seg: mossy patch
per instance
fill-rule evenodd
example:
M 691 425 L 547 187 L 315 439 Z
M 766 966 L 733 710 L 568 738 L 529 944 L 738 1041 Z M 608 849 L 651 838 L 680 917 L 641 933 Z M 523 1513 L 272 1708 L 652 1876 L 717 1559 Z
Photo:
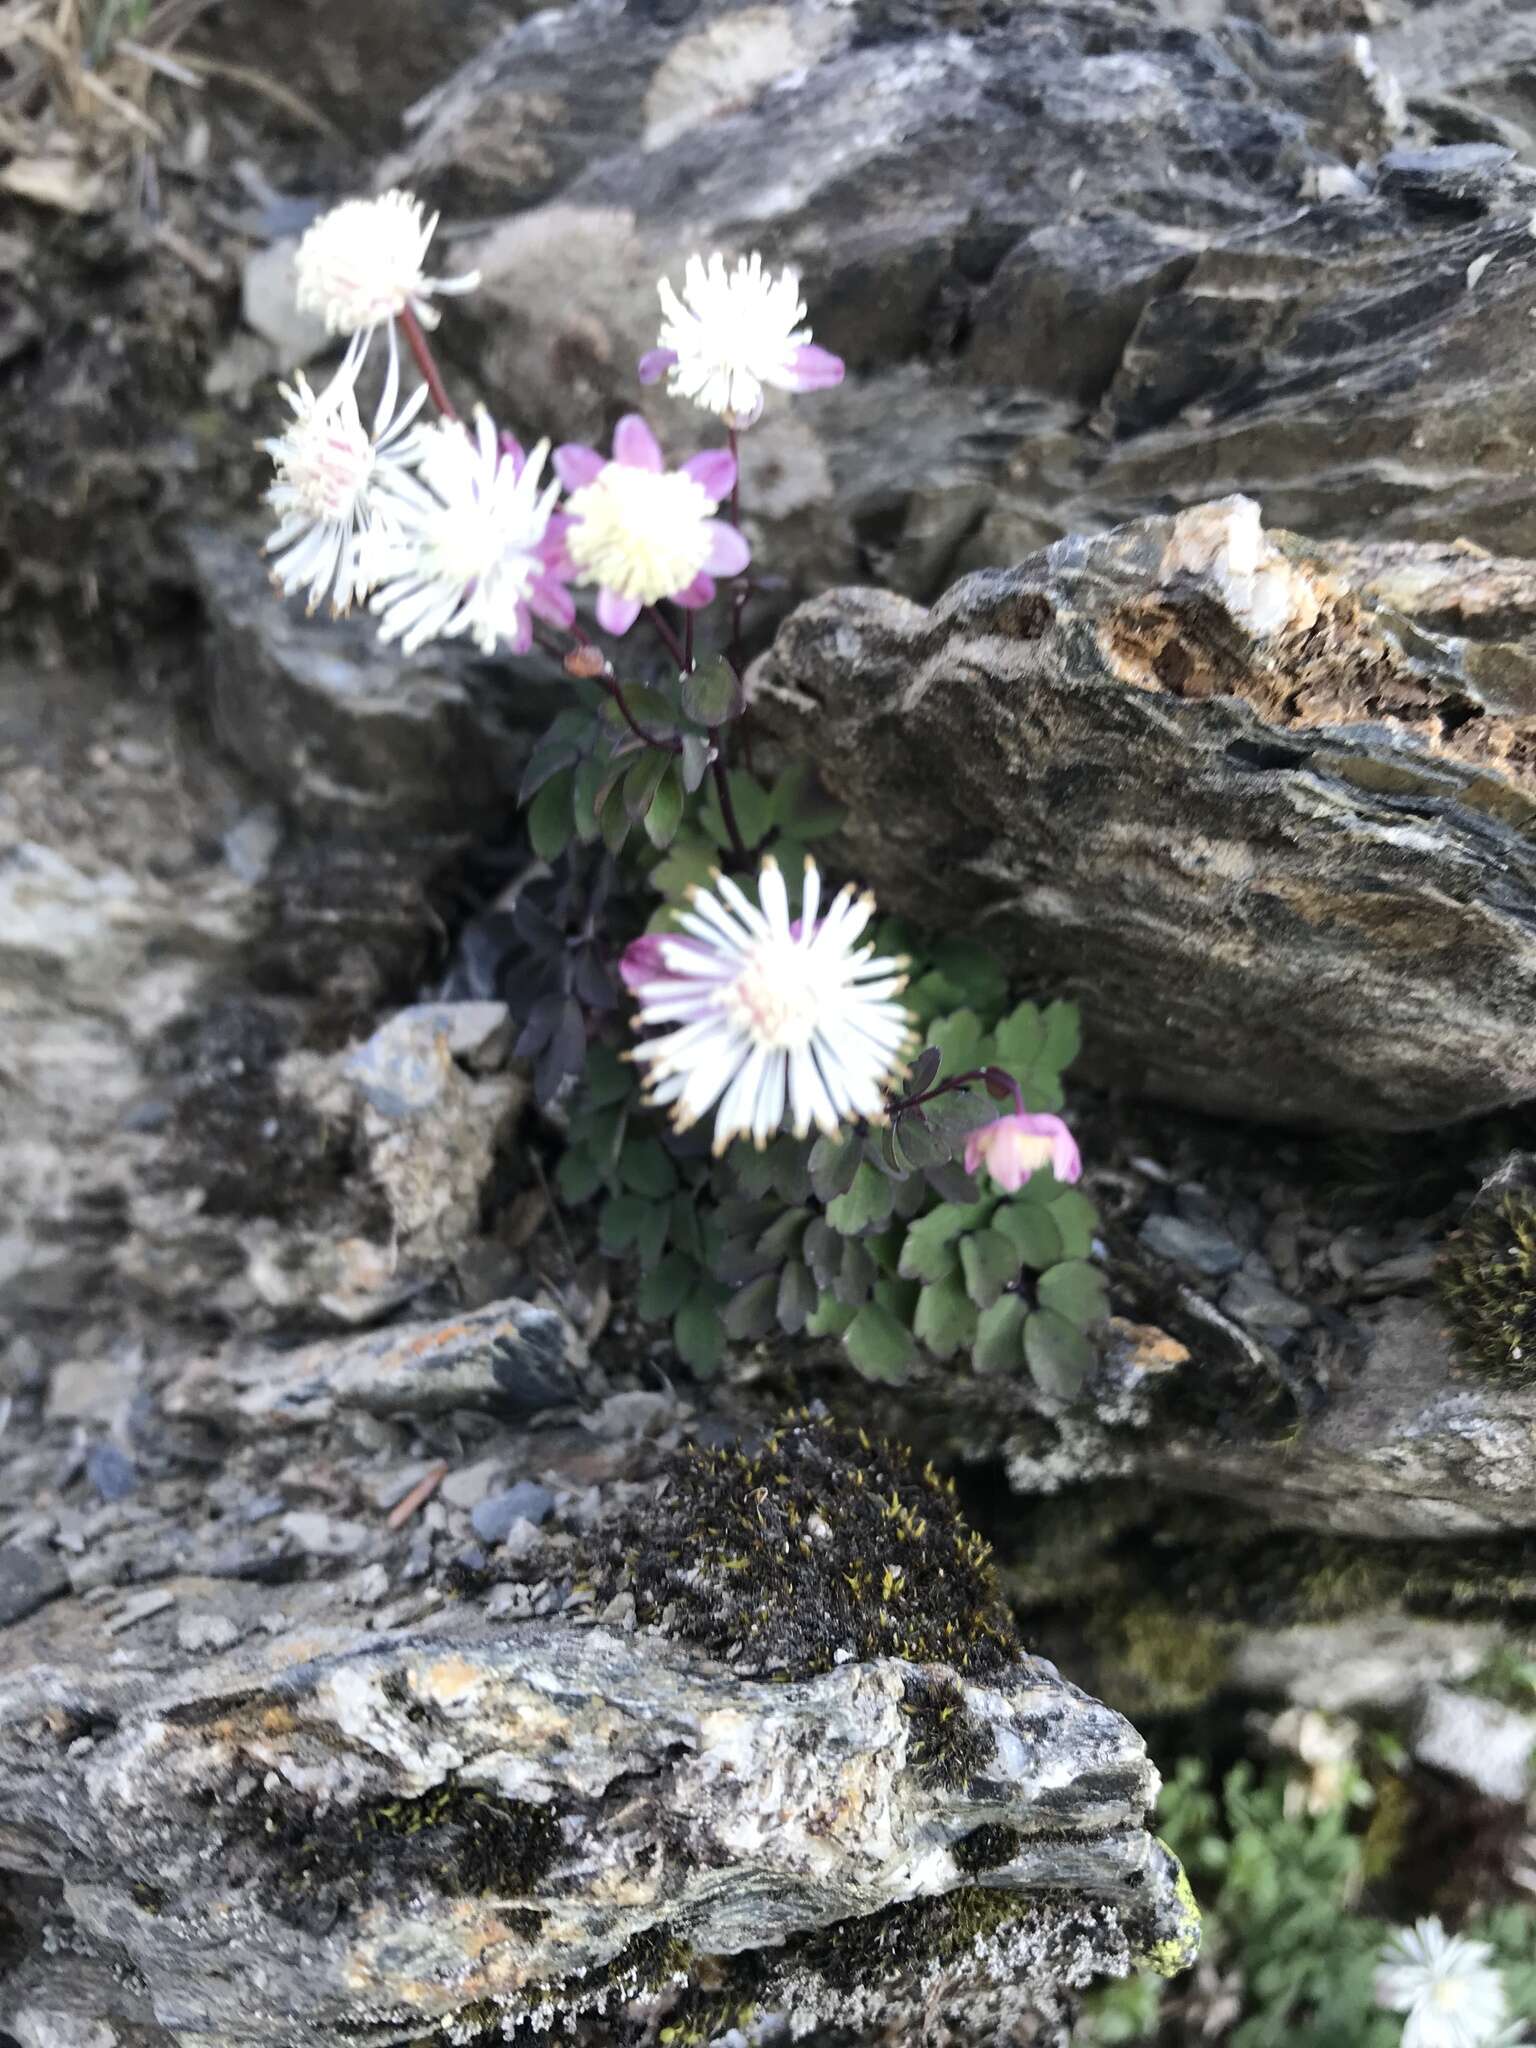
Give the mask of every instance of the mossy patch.
M 906 1760 L 926 1787 L 962 1790 L 994 1761 L 995 1739 L 990 1729 L 974 1720 L 958 1685 L 951 1678 L 926 1673 L 910 1677 L 905 1685 L 902 1710 L 911 1723 Z
M 662 1495 L 609 1532 L 607 1557 L 593 1567 L 602 1597 L 630 1590 L 638 1617 L 741 1667 L 771 1677 L 800 1677 L 832 1669 L 840 1657 L 897 1657 L 981 1676 L 997 1672 L 1021 1653 L 1018 1638 L 999 1593 L 988 1545 L 961 1519 L 952 1484 L 903 1447 L 806 1413 L 751 1450 L 690 1447 L 671 1459 Z
M 969 1875 L 978 1875 L 1008 1863 L 1018 1854 L 1024 1838 L 1018 1830 L 1001 1824 L 984 1824 L 972 1830 L 952 1845 L 951 1853 L 958 1867 Z
M 1525 1384 L 1536 1382 L 1536 1193 L 1520 1188 L 1475 1211 L 1450 1241 L 1437 1266 L 1436 1284 L 1461 1362 L 1482 1376 Z
M 279 1911 L 295 1925 L 333 1924 L 343 1913 L 379 1895 L 398 1897 L 425 1886 L 446 1897 L 516 1898 L 536 1885 L 553 1866 L 563 1845 L 559 1817 L 551 1807 L 504 1799 L 482 1789 L 447 1783 L 418 1798 L 378 1802 L 314 1817 L 283 1809 L 267 1813 L 263 1838 L 279 1861 Z

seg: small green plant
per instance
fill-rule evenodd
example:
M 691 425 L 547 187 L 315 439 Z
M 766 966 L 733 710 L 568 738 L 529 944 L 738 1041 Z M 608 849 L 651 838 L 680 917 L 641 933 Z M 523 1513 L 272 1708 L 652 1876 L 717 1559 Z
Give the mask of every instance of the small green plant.
M 1204 1760 L 1185 1758 L 1164 1786 L 1160 1817 L 1168 1845 L 1183 1863 L 1204 1911 L 1205 1953 L 1224 1984 L 1241 1998 L 1241 2015 L 1223 2038 L 1239 2048 L 1401 2048 L 1404 2019 L 1376 2005 L 1376 1968 L 1394 1924 L 1361 1907 L 1371 1873 L 1370 1832 L 1357 1824 L 1375 1797 L 1359 1773 L 1347 1774 L 1333 1803 L 1312 1812 L 1288 1772 L 1239 1764 L 1213 1789 Z M 1461 1932 L 1489 1945 L 1503 1980 L 1509 2015 L 1517 2022 L 1536 2018 L 1536 1913 L 1517 1904 L 1476 1915 Z M 1093 1995 L 1077 2039 L 1100 2044 L 1157 2039 L 1165 2000 L 1186 1995 L 1149 1977 Z
M 737 1145 L 720 1160 L 667 1130 L 645 1106 L 630 1066 L 595 1047 L 559 1174 L 560 1192 L 573 1203 L 601 1193 L 600 1240 L 610 1254 L 634 1253 L 642 1270 L 636 1306 L 647 1319 L 671 1319 L 678 1354 L 699 1373 L 717 1369 L 730 1338 L 745 1342 L 779 1331 L 839 1340 L 852 1365 L 868 1378 L 900 1382 L 920 1360 L 965 1360 L 981 1375 L 1029 1371 L 1042 1389 L 1066 1399 L 1078 1392 L 1095 1359 L 1087 1332 L 1108 1310 L 1103 1275 L 1091 1261 L 1098 1219 L 1090 1198 L 1042 1167 L 1013 1195 L 986 1184 L 964 1166 L 966 1140 L 999 1115 L 991 1094 L 1011 1094 L 1028 1112 L 1052 1113 L 1063 1103 L 1062 1074 L 1079 1047 L 1079 1023 L 1073 1005 L 1023 1002 L 1005 1011 L 1006 983 L 995 961 L 979 946 L 951 940 L 926 953 L 906 929 L 888 922 L 875 937 L 880 951 L 915 955 L 919 966 L 907 998 L 927 1041 L 885 1123 L 810 1140 L 781 1134 L 760 1151 Z
M 1436 1283 L 1461 1359 L 1482 1374 L 1526 1383 L 1536 1378 L 1536 1197 L 1530 1190 L 1515 1190 L 1494 1203 L 1476 1208 L 1449 1242 L 1438 1265 Z

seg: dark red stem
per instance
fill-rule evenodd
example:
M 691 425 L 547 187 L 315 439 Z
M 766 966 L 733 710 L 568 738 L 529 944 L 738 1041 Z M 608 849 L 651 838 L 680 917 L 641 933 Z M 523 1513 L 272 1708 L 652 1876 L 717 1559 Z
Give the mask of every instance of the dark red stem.
M 634 716 L 625 699 L 620 685 L 610 674 L 599 678 L 604 689 L 614 702 L 631 731 L 646 745 L 673 754 L 678 754 L 683 750 L 680 738 L 658 736 L 647 731 Z
M 654 606 L 644 606 L 645 614 L 669 653 L 677 665 L 680 673 L 685 672 L 687 666 L 683 648 L 672 629 Z
M 414 359 L 426 384 L 436 410 L 445 421 L 453 422 L 459 418 L 448 394 L 436 361 L 417 317 L 408 304 L 399 315 L 400 324 Z

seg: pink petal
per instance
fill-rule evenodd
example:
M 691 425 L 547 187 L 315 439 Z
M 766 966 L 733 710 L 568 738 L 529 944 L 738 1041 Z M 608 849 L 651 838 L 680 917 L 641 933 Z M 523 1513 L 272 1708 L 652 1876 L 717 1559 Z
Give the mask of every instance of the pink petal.
M 686 609 L 703 609 L 713 602 L 716 592 L 715 582 L 706 572 L 700 571 L 691 582 L 680 591 L 673 594 L 671 601 Z
M 515 633 L 508 643 L 510 651 L 516 654 L 525 654 L 531 649 L 533 640 L 532 624 L 528 605 L 520 603 L 515 608 Z
M 617 637 L 624 635 L 634 623 L 641 609 L 641 601 L 636 598 L 623 597 L 603 586 L 599 591 L 596 603 L 596 617 L 603 630 Z
M 830 388 L 840 384 L 845 377 L 845 365 L 842 359 L 815 344 L 805 344 L 796 348 L 792 354 L 785 382 L 788 389 L 801 392 Z
M 651 982 L 663 977 L 665 973 L 664 940 L 659 934 L 646 934 L 629 943 L 620 957 L 619 970 L 621 978 L 629 990 L 638 991 Z
M 553 451 L 552 465 L 562 485 L 569 491 L 574 491 L 594 481 L 606 465 L 606 459 L 594 449 L 580 444 L 562 444 Z
M 529 590 L 529 607 L 536 616 L 561 628 L 567 628 L 575 622 L 575 606 L 569 590 L 551 575 L 546 573 L 534 579 Z
M 711 538 L 711 544 L 705 567 L 716 574 L 729 576 L 741 573 L 749 564 L 751 557 L 750 546 L 739 530 L 725 521 L 711 520 L 706 522 Z
M 662 472 L 665 466 L 662 451 L 647 423 L 641 415 L 631 413 L 621 418 L 616 427 L 613 440 L 613 459 L 621 464 L 657 473 Z
M 717 505 L 728 498 L 736 482 L 736 463 L 729 451 L 724 449 L 713 449 L 696 454 L 682 464 L 682 470 L 700 486 Z
M 964 1153 L 964 1169 L 969 1174 L 976 1174 L 983 1157 L 982 1139 L 984 1134 L 984 1130 L 975 1130 L 967 1137 Z
M 677 352 L 663 348 L 657 348 L 646 352 L 639 360 L 638 370 L 639 380 L 643 385 L 652 385 L 660 381 L 667 371 L 678 362 Z

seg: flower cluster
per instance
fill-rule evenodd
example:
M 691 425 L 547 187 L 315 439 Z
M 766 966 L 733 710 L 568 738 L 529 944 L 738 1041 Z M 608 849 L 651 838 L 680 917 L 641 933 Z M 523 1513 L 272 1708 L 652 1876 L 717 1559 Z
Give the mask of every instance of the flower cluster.
M 713 602 L 717 578 L 741 576 L 751 553 L 739 528 L 716 515 L 738 483 L 733 450 L 706 450 L 670 470 L 648 425 L 637 413 L 619 421 L 610 458 L 574 443 L 554 450 L 552 481 L 544 482 L 548 443 L 527 454 L 480 410 L 468 427 L 450 415 L 423 429 L 416 421 L 434 378 L 422 333 L 441 318 L 433 300 L 474 288 L 478 275 L 430 276 L 425 269 L 438 218 L 399 190 L 342 204 L 311 225 L 296 256 L 297 302 L 348 344 L 339 369 L 318 395 L 301 377 L 283 391 L 295 416 L 284 433 L 264 443 L 277 469 L 267 500 L 279 522 L 267 545 L 283 592 L 306 589 L 311 610 L 328 596 L 338 614 L 365 600 L 380 617 L 382 635 L 412 651 L 432 639 L 469 636 L 483 653 L 528 651 L 536 618 L 568 630 L 576 619 L 571 584 L 595 586 L 597 622 L 609 634 L 624 635 L 644 609 L 667 601 L 692 611 Z M 808 391 L 840 382 L 842 362 L 811 344 L 794 271 L 772 277 L 755 253 L 728 272 L 721 255 L 688 260 L 682 297 L 663 279 L 661 346 L 641 363 L 643 382 L 669 372 L 670 389 L 725 419 L 733 434 L 759 416 L 765 386 Z M 379 329 L 388 333 L 384 393 L 368 430 L 362 424 L 356 387 Z M 401 405 L 400 332 L 427 373 L 427 381 Z
M 600 681 L 624 728 L 597 763 L 609 778 L 585 784 L 587 813 L 574 827 L 615 847 L 640 814 L 658 847 L 677 829 L 686 795 L 713 773 L 733 856 L 756 860 L 732 815 L 722 730 L 741 708 L 741 613 L 751 587 L 737 580 L 731 607 L 731 650 L 702 675 L 693 659 L 693 621 L 751 561 L 739 520 L 738 437 L 760 417 L 768 391 L 809 392 L 840 384 L 845 365 L 812 341 L 797 273 L 768 271 L 761 256 L 688 258 L 680 291 L 661 279 L 659 344 L 640 360 L 639 376 L 723 421 L 728 442 L 670 466 L 649 424 L 636 412 L 619 419 L 608 454 L 581 444 L 523 446 L 478 406 L 466 421 L 455 413 L 425 335 L 440 323 L 436 300 L 474 289 L 478 276 L 427 273 L 437 220 L 408 192 L 344 202 L 312 224 L 296 252 L 297 301 L 346 346 L 338 369 L 318 393 L 299 375 L 282 390 L 293 417 L 265 445 L 276 471 L 266 499 L 278 521 L 267 543 L 277 585 L 341 612 L 366 603 L 384 639 L 412 654 L 431 641 L 467 638 L 485 655 L 527 652 L 543 626 L 571 672 Z M 981 1078 L 997 1094 L 996 1075 L 919 1076 L 911 1097 L 889 1100 L 917 1043 L 901 995 L 907 963 L 863 942 L 874 900 L 848 886 L 825 902 L 816 863 L 807 859 L 798 915 L 773 856 L 762 859 L 754 896 L 726 876 L 692 894 L 675 933 L 638 940 L 622 962 L 643 1033 L 632 1053 L 654 1102 L 683 1130 L 713 1110 L 716 1151 L 745 1136 L 761 1148 L 786 1125 L 799 1139 L 905 1116 L 913 1145 L 928 1128 L 921 1106 Z M 619 638 L 645 613 L 677 664 L 681 725 L 663 733 L 637 719 L 613 668 L 577 625 L 576 585 L 591 589 L 597 626 Z M 971 1134 L 964 1163 L 1012 1193 L 1048 1166 L 1063 1185 L 1080 1172 L 1075 1144 L 1058 1118 L 1027 1114 L 1016 1083 L 1017 1111 Z M 553 836 L 570 831 L 577 747 L 564 737 L 547 751 L 529 791 Z M 385 338 L 382 391 L 366 425 L 358 385 L 381 332 Z M 403 341 L 422 379 L 403 396 Z M 566 1036 L 582 1043 L 580 1006 Z
M 1521 2037 L 1521 2029 L 1508 2026 L 1506 1993 L 1500 1971 L 1491 1963 L 1492 1951 L 1486 1943 L 1447 1933 L 1438 1918 L 1426 1918 L 1397 1933 L 1384 1947 L 1374 1980 L 1377 2005 L 1404 2015 L 1403 2048 L 1498 2048 Z

